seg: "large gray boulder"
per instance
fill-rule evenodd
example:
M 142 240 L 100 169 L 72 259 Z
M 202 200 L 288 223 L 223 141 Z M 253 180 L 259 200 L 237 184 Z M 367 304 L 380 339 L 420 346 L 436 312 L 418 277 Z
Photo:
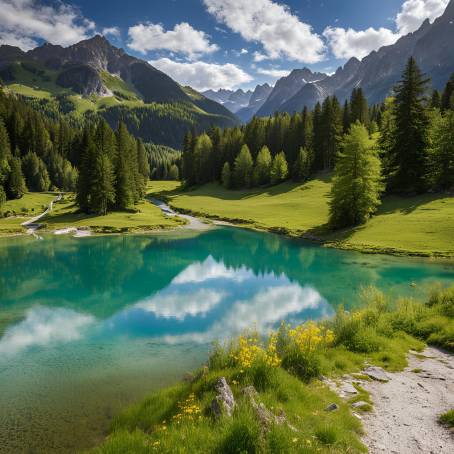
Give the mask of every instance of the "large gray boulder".
M 236 405 L 234 397 L 232 391 L 224 376 L 218 379 L 215 385 L 215 389 L 217 393 L 211 404 L 211 408 L 213 413 L 216 417 L 220 417 L 224 415 L 231 417 L 233 414 Z

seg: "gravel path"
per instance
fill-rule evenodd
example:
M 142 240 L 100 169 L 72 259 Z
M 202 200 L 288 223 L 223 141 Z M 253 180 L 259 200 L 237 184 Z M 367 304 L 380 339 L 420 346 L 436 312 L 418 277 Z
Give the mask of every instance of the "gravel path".
M 403 372 L 388 374 L 389 381 L 384 383 L 375 381 L 366 382 L 361 385 L 370 393 L 374 405 L 373 412 L 363 414 L 362 420 L 367 433 L 363 441 L 368 447 L 371 454 L 395 453 L 404 454 L 430 453 L 439 454 L 454 454 L 454 432 L 438 423 L 437 419 L 440 414 L 454 408 L 454 356 L 442 352 L 433 348 L 428 348 L 423 352 L 424 358 L 414 353 L 409 353 L 409 365 Z

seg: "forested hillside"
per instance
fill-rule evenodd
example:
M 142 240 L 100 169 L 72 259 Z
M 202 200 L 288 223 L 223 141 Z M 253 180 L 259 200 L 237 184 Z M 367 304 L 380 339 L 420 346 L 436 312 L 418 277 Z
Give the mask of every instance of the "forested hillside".
M 354 89 L 349 100 L 342 107 L 335 96 L 328 97 L 311 112 L 306 108 L 299 114 L 278 113 L 268 118 L 254 118 L 246 126 L 226 129 L 213 128 L 209 133 L 196 136 L 187 135 L 183 149 L 183 176 L 189 186 L 218 180 L 228 188 L 243 188 L 278 183 L 290 178 L 303 182 L 319 171 L 334 172 L 331 206 L 331 224 L 336 227 L 361 224 L 373 214 L 379 204 L 382 192 L 405 194 L 450 190 L 454 189 L 454 75 L 441 93 L 437 91 L 429 92 L 429 80 L 419 69 L 414 59 L 410 58 L 398 84 L 395 88 L 395 96 L 378 105 L 369 106 L 361 88 Z
M 4 83 L 9 91 L 23 96 L 26 101 L 54 116 L 64 114 L 68 116 L 70 121 L 84 122 L 86 118 L 101 116 L 115 129 L 119 121 L 124 121 L 131 133 L 147 142 L 162 144 L 176 148 L 180 146 L 185 132 L 191 128 L 200 132 L 215 124 L 221 127 L 234 126 L 238 121 L 234 115 L 221 105 L 186 87 L 182 87 L 168 76 L 144 61 L 130 56 L 122 50 L 111 45 L 107 39 L 99 35 L 66 48 L 48 43 L 25 53 L 19 48 L 6 45 L 0 46 L 0 82 Z
M 56 190 L 77 192 L 77 202 L 83 211 L 104 214 L 110 209 L 124 209 L 133 206 L 144 194 L 146 183 L 152 173 L 154 178 L 178 178 L 180 153 L 170 148 L 143 143 L 140 139 L 135 139 L 129 132 L 124 122 L 119 122 L 114 132 L 107 122 L 101 118 L 93 117 L 82 122 L 71 121 L 67 117 L 56 112 L 50 115 L 43 114 L 39 105 L 30 105 L 20 97 L 7 95 L 0 89 L 0 207 L 8 199 L 20 199 L 26 191 L 41 191 Z

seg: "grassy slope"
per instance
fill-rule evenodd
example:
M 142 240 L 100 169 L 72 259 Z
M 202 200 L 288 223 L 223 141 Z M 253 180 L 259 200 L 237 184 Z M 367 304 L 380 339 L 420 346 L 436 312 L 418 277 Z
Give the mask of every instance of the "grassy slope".
M 452 239 L 454 228 L 454 198 L 445 195 L 429 194 L 410 197 L 401 197 L 393 196 L 385 198 L 377 214 L 366 225 L 359 228 L 334 234 L 327 229 L 330 183 L 326 176 L 301 185 L 287 182 L 271 188 L 229 191 L 216 184 L 207 185 L 188 192 L 182 192 L 174 182 L 160 182 L 153 190 L 168 198 L 173 207 L 178 209 L 192 211 L 198 214 L 232 220 L 253 227 L 282 232 L 297 236 L 315 236 L 340 247 L 357 249 L 371 252 L 376 251 L 430 255 L 454 256 L 454 246 Z
M 134 207 L 137 212 L 121 211 L 117 211 L 109 213 L 105 216 L 89 215 L 78 212 L 78 207 L 75 205 L 73 196 L 66 196 L 64 200 L 55 204 L 52 212 L 41 221 L 46 224 L 46 229 L 54 230 L 69 227 L 90 227 L 92 230 L 100 232 L 123 232 L 139 230 L 150 230 L 174 228 L 183 223 L 179 218 L 172 218 L 163 215 L 160 209 L 156 207 L 147 201 L 141 201 Z
M 37 215 L 44 211 L 52 200 L 55 198 L 55 194 L 49 193 L 27 193 L 20 199 L 7 201 L 5 205 L 1 208 L 3 213 L 8 213 L 8 217 L 4 218 L 0 218 L 0 235 L 7 233 L 23 232 L 24 230 L 21 224 L 29 218 Z
M 329 328 L 333 335 L 331 343 L 324 345 L 323 336 L 317 341 L 315 335 L 299 337 L 294 344 L 291 333 L 284 327 L 279 330 L 272 350 L 255 338 L 254 333 L 245 333 L 241 342 L 234 342 L 215 349 L 206 367 L 195 375 L 192 381 L 156 392 L 142 402 L 130 408 L 114 420 L 110 437 L 94 452 L 100 454 L 124 452 L 148 453 L 153 452 L 204 453 L 358 453 L 364 450 L 358 437 L 362 428 L 349 409 L 349 404 L 361 400 L 369 402 L 361 411 L 370 411 L 373 404 L 364 390 L 358 386 L 359 394 L 346 402 L 338 398 L 318 378 L 321 374 L 337 379 L 347 373 L 364 380 L 364 375 L 358 374 L 366 364 L 376 364 L 391 372 L 401 370 L 407 366 L 407 353 L 410 348 L 420 351 L 425 347 L 421 340 L 446 348 L 454 349 L 454 288 L 434 292 L 426 304 L 410 300 L 398 300 L 394 304 L 381 293 L 369 288 L 362 296 L 369 304 L 354 313 L 340 311 L 334 319 L 318 323 L 321 329 Z M 283 410 L 296 432 L 285 426 L 270 425 L 269 431 L 261 432 L 257 420 L 242 392 L 242 388 L 252 384 L 259 392 L 257 399 L 275 414 Z M 238 405 L 232 418 L 213 419 L 210 408 L 216 381 L 222 375 L 230 383 Z M 272 356 L 278 354 L 279 363 L 262 362 L 264 348 Z M 332 401 L 340 405 L 338 410 L 327 413 L 325 409 Z M 447 424 L 452 420 L 452 412 L 442 418 Z M 303 325 L 306 335 L 314 325 Z M 263 353 L 256 354 L 255 346 Z

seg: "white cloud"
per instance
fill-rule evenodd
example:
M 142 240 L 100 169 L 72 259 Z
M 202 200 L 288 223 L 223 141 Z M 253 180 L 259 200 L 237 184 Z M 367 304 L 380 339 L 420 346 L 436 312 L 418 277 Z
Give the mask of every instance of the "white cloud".
M 221 302 L 225 295 L 224 292 L 204 288 L 191 292 L 181 290 L 165 294 L 159 294 L 136 304 L 136 307 L 152 313 L 159 317 L 168 318 L 174 318 L 178 320 L 183 320 L 188 316 L 204 316 L 212 309 Z
M 14 355 L 29 348 L 46 346 L 53 343 L 64 343 L 74 341 L 81 338 L 85 329 L 95 322 L 94 316 L 81 314 L 69 309 L 41 307 L 35 307 L 28 311 L 24 320 L 17 324 L 7 329 L 0 341 L 0 355 Z
M 117 37 L 117 38 L 121 36 L 120 29 L 117 27 L 107 27 L 102 30 L 102 35 L 107 36 L 111 35 L 109 36 Z
M 219 49 L 216 44 L 211 44 L 207 35 L 203 31 L 195 30 L 189 23 L 184 22 L 176 24 L 173 30 L 166 30 L 159 24 L 148 23 L 144 24 L 139 24 L 129 28 L 128 33 L 130 39 L 128 46 L 132 49 L 145 54 L 150 51 L 155 50 L 166 50 L 187 55 L 191 57 L 203 54 L 213 53 Z
M 325 47 L 321 37 L 314 33 L 311 26 L 299 20 L 297 16 L 292 14 L 288 7 L 270 0 L 204 0 L 207 9 L 215 18 L 248 41 L 261 43 L 264 50 L 263 54 L 272 59 L 283 58 L 308 63 L 315 63 L 323 60 Z
M 395 43 L 400 37 L 417 30 L 426 19 L 432 21 L 442 14 L 450 0 L 406 0 L 402 5 L 400 11 L 395 18 L 396 32 L 383 27 L 378 29 L 370 28 L 358 31 L 351 28 L 347 29 L 336 27 L 327 27 L 322 34 L 327 38 L 328 44 L 335 57 L 340 58 L 349 58 L 354 56 L 358 58 L 362 58 L 367 55 L 373 50 L 377 50 L 381 47 Z
M 399 38 L 399 34 L 395 34 L 391 30 L 384 28 L 377 29 L 371 28 L 360 31 L 353 30 L 352 28 L 347 29 L 336 27 L 328 27 L 324 30 L 323 34 L 327 39 L 329 45 L 333 53 L 336 58 L 347 58 L 356 57 L 360 59 L 368 55 L 371 51 L 376 50 L 383 46 L 393 44 Z
M 242 282 L 247 279 L 253 277 L 252 271 L 248 270 L 244 267 L 237 269 L 226 267 L 223 262 L 216 262 L 213 257 L 209 256 L 204 262 L 196 262 L 190 265 L 172 280 L 172 284 L 200 283 L 215 279 L 225 279 L 237 282 Z
M 266 75 L 271 77 L 280 78 L 288 76 L 291 72 L 288 70 L 274 69 L 270 69 L 258 68 L 257 71 L 258 74 Z
M 240 53 L 241 55 L 248 54 L 248 50 L 244 48 L 243 47 L 240 51 Z
M 449 1 L 450 0 L 406 0 L 403 4 L 401 9 L 396 18 L 396 24 L 400 34 L 404 35 L 417 30 L 427 17 L 431 22 L 442 15 Z
M 251 76 L 236 65 L 230 63 L 224 64 L 213 64 L 200 61 L 194 62 L 177 62 L 164 57 L 160 59 L 151 61 L 149 63 L 164 72 L 183 85 L 189 85 L 198 90 L 217 89 L 222 88 L 231 89 L 254 79 Z
M 52 43 L 67 46 L 89 37 L 95 29 L 95 24 L 81 16 L 78 10 L 72 6 L 61 3 L 54 5 L 44 5 L 34 0 L 1 0 L 0 17 L 0 43 L 18 45 L 25 51 L 38 45 L 37 39 L 42 39 Z

